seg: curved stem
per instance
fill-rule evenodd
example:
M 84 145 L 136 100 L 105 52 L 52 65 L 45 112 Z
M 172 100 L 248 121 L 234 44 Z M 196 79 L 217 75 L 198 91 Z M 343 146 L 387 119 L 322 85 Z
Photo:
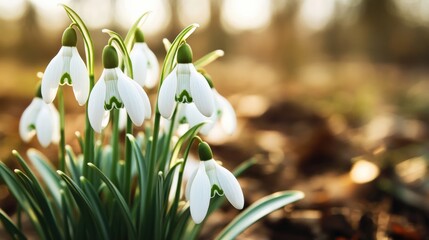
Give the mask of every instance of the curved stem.
M 117 109 L 113 109 L 112 112 L 112 137 L 111 141 L 112 149 L 112 160 L 111 175 L 111 179 L 114 179 L 116 183 L 117 170 L 117 166 L 119 163 L 119 110 Z
M 65 169 L 65 118 L 64 103 L 63 88 L 62 85 L 59 89 L 58 96 L 58 104 L 60 120 L 60 142 L 59 149 L 60 147 L 59 156 L 59 169 L 62 171 L 66 170 Z
M 129 203 L 130 203 L 130 199 L 131 189 L 130 184 L 131 186 L 131 178 L 132 158 L 132 150 L 131 143 L 130 139 L 126 137 L 125 142 L 126 140 L 125 149 L 125 165 L 124 184 L 124 188 L 125 190 L 124 195 L 124 199 Z M 133 130 L 132 122 L 129 116 L 127 116 L 127 120 L 126 135 L 131 134 L 132 136 Z
M 88 69 L 89 74 L 90 86 L 90 93 L 94 85 L 94 45 L 91 37 L 89 33 L 88 29 L 83 21 L 76 12 L 74 12 L 71 8 L 64 4 L 60 4 L 65 10 L 71 21 L 76 25 L 83 37 L 85 47 L 86 57 L 86 61 Z M 94 132 L 90 124 L 88 116 L 88 106 L 86 106 L 86 112 L 85 135 L 84 162 L 82 166 L 83 176 L 87 177 L 87 163 L 88 163 L 94 160 Z

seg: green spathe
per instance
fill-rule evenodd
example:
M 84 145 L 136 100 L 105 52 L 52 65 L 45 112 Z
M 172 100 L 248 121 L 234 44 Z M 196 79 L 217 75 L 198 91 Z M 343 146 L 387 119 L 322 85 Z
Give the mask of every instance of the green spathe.
M 62 40 L 62 46 L 73 47 L 75 47 L 77 43 L 77 36 L 76 32 L 72 27 L 68 27 L 63 33 Z
M 200 144 L 199 142 L 198 151 L 200 160 L 205 161 L 207 161 L 213 159 L 213 155 L 210 147 L 207 142 L 201 142 Z
M 144 34 L 143 33 L 140 29 L 136 29 L 135 34 L 135 42 L 141 42 L 141 43 L 145 42 L 144 38 Z
M 177 61 L 178 63 L 182 63 L 186 64 L 188 63 L 192 63 L 193 55 L 192 50 L 189 44 L 185 43 L 184 43 L 179 47 L 177 55 Z
M 110 69 L 112 68 L 116 68 L 120 65 L 117 64 L 119 63 L 118 59 L 118 55 L 115 48 L 114 47 L 110 45 L 106 45 L 103 50 L 102 59 L 104 68 Z

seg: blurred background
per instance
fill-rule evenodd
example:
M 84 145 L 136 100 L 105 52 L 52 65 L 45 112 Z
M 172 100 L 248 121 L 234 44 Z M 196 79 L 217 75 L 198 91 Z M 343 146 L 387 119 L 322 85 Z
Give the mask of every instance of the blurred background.
M 152 11 L 143 28 L 148 44 L 162 63 L 165 53 L 161 39 L 165 37 L 171 41 L 182 28 L 192 23 L 199 23 L 200 27 L 189 39 L 196 59 L 215 49 L 224 49 L 225 56 L 206 67 L 220 93 L 229 99 L 235 109 L 239 120 L 237 132 L 232 136 L 213 135 L 207 138 L 214 147 L 215 156 L 231 169 L 247 159 L 254 158 L 259 161 L 241 179 L 247 205 L 266 195 L 277 191 L 291 189 L 303 191 L 307 197 L 292 208 L 282 209 L 270 215 L 244 233 L 239 239 L 428 239 L 429 227 L 428 131 L 429 115 L 429 0 L 155 0 L 77 0 L 63 2 L 72 7 L 88 25 L 95 43 L 96 79 L 101 75 L 101 51 L 109 37 L 100 30 L 107 27 L 124 35 L 139 15 L 148 10 Z M 13 167 L 15 163 L 10 150 L 16 149 L 23 154 L 30 147 L 41 148 L 36 139 L 24 144 L 18 135 L 19 118 L 34 96 L 38 72 L 44 71 L 49 61 L 59 51 L 62 32 L 70 23 L 63 9 L 53 0 L 0 0 L 0 159 Z M 67 102 L 67 143 L 77 145 L 74 132 L 83 130 L 84 109 L 75 105 L 70 87 L 66 92 Z M 229 206 L 225 206 L 210 218 L 200 238 L 208 239 L 238 213 Z M 0 207 L 12 214 L 16 209 L 15 203 L 4 185 L 0 185 Z M 40 150 L 52 159 L 56 159 L 57 145 Z M 79 37 L 78 48 L 84 54 L 82 41 Z

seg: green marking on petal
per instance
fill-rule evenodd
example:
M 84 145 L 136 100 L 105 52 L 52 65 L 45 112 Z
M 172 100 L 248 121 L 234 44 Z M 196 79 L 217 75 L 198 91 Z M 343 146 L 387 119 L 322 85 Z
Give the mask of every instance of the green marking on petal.
M 104 107 L 105 110 L 108 111 L 112 110 L 114 108 L 119 109 L 124 107 L 124 104 L 115 97 L 113 97 L 107 102 L 105 102 Z
M 184 124 L 188 123 L 187 119 L 185 116 L 179 119 L 179 124 Z
M 177 94 L 175 99 L 177 102 L 186 103 L 192 103 L 193 101 L 193 100 L 189 93 L 185 90 L 183 90 L 178 97 Z
M 28 130 L 31 131 L 36 129 L 36 126 L 34 124 L 31 124 L 28 126 Z
M 62 76 L 60 80 L 60 85 L 67 85 L 71 86 L 72 84 L 72 80 L 70 75 L 68 74 L 70 73 L 65 72 Z
M 214 184 L 213 186 L 212 184 L 211 193 L 211 198 L 215 197 L 216 193 L 219 196 L 223 196 L 224 194 L 224 192 L 218 185 Z

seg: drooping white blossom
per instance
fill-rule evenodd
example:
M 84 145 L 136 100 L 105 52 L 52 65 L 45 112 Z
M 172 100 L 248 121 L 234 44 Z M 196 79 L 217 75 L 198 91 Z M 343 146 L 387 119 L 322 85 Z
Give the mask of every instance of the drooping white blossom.
M 43 101 L 40 97 L 35 97 L 30 104 L 24 111 L 21 117 L 19 124 L 19 132 L 22 139 L 26 142 L 30 141 L 33 136 L 36 135 L 39 142 L 43 147 L 47 147 L 51 143 L 58 143 L 60 138 L 59 127 L 59 114 L 55 107 L 52 103 L 48 104 Z
M 195 223 L 201 223 L 204 219 L 207 213 L 209 207 L 210 199 L 216 195 L 222 196 L 225 195 L 229 202 L 237 209 L 242 209 L 244 205 L 244 198 L 242 190 L 239 183 L 233 174 L 225 168 L 218 164 L 212 157 L 211 150 L 207 143 L 202 142 L 199 146 L 199 153 L 201 161 L 198 167 L 191 176 L 186 187 L 186 199 L 189 200 L 191 216 Z
M 148 96 L 142 88 L 141 86 L 127 76 L 118 68 L 117 55 L 116 50 L 111 46 L 106 46 L 105 50 L 103 53 L 103 63 L 105 67 L 101 76 L 95 85 L 90 95 L 88 103 L 88 115 L 91 125 L 95 131 L 100 133 L 102 129 L 106 126 L 109 120 L 109 111 L 115 108 L 118 109 L 124 108 L 134 124 L 138 126 L 142 125 L 145 118 L 148 119 L 151 115 L 151 108 Z M 107 60 L 109 57 L 117 59 L 111 60 Z M 106 61 L 113 61 L 107 64 Z M 105 54 L 106 51 L 111 53 Z
M 160 113 L 165 119 L 170 119 L 176 107 L 177 103 L 194 103 L 199 112 L 208 118 L 214 113 L 214 97 L 209 85 L 202 74 L 197 71 L 192 63 L 192 53 L 188 44 L 183 44 L 179 49 L 177 56 L 178 62 L 176 67 L 172 71 L 164 80 L 161 86 L 158 98 L 158 105 Z
M 154 53 L 150 49 L 147 44 L 144 40 L 143 33 L 138 29 L 135 34 L 135 39 L 136 41 L 130 53 L 130 57 L 133 67 L 133 77 L 136 82 L 143 87 L 153 88 L 156 84 L 158 79 L 159 71 L 159 64 L 157 59 Z
M 72 27 L 65 30 L 62 43 L 63 45 L 57 55 L 51 60 L 46 69 L 42 78 L 41 89 L 43 99 L 46 103 L 50 103 L 55 99 L 59 85 L 68 85 L 73 87 L 73 91 L 76 99 L 81 106 L 85 104 L 88 98 L 89 92 L 89 76 L 85 64 L 80 56 L 76 47 L 76 32 Z

